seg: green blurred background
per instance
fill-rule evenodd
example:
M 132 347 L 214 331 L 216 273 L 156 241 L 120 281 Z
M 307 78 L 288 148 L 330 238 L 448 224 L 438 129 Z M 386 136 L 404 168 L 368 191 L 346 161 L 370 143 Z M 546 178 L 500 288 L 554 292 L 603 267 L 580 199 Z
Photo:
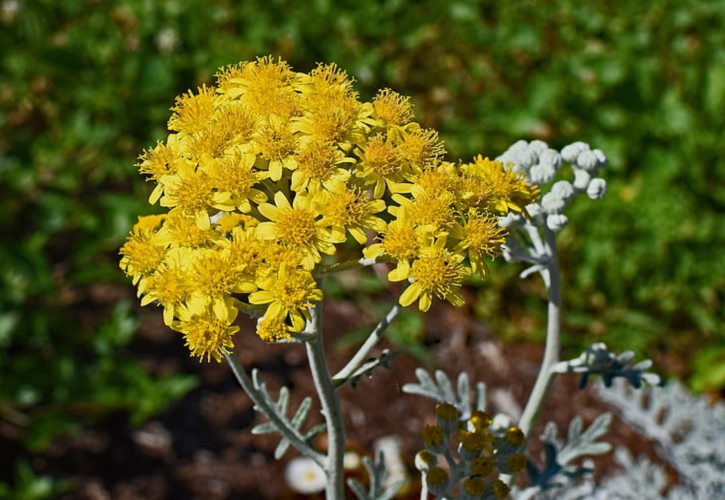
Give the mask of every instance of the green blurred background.
M 388 86 L 412 97 L 419 121 L 440 131 L 453 160 L 482 152 L 495 156 L 517 139 L 541 139 L 558 148 L 579 138 L 605 151 L 610 159 L 608 197 L 598 202 L 580 200 L 572 210 L 570 226 L 561 236 L 566 308 L 566 353 L 571 354 L 590 342 L 603 340 L 616 350 L 632 349 L 655 360 L 659 371 L 684 378 L 694 390 L 719 393 L 725 385 L 725 333 L 723 326 L 725 163 L 725 1 L 689 0 L 580 2 L 576 1 L 314 1 L 88 0 L 41 1 L 0 0 L 0 423 L 17 429 L 26 449 L 43 450 L 52 436 L 121 409 L 141 423 L 195 386 L 192 375 L 151 372 L 128 353 L 137 329 L 137 307 L 129 284 L 117 268 L 118 249 L 137 215 L 153 210 L 146 201 L 150 189 L 134 166 L 137 154 L 163 136 L 174 96 L 209 80 L 219 66 L 270 54 L 282 56 L 297 70 L 308 71 L 317 62 L 335 62 L 356 78 L 362 99 L 370 99 L 378 88 Z M 543 289 L 533 280 L 519 282 L 516 268 L 497 263 L 490 282 L 476 288 L 475 313 L 509 340 L 541 339 L 543 328 Z

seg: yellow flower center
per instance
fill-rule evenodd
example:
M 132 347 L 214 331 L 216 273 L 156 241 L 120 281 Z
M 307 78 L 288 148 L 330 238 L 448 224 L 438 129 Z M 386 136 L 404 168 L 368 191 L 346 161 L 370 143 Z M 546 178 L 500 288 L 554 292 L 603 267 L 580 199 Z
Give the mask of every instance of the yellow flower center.
M 286 279 L 280 279 L 276 281 L 271 290 L 274 295 L 276 300 L 280 301 L 288 310 L 299 309 L 301 305 L 308 301 L 310 294 L 315 288 L 315 284 L 314 280 L 310 274 L 306 272 L 297 270 L 286 275 Z
M 305 248 L 313 246 L 318 234 L 318 229 L 314 213 L 309 210 L 301 208 L 292 208 L 283 211 L 278 221 L 276 222 L 277 234 L 280 240 L 286 245 L 297 248 Z
M 408 259 L 415 257 L 418 251 L 420 246 L 418 238 L 412 226 L 407 225 L 397 226 L 390 224 L 382 242 L 384 252 L 397 260 Z
M 384 177 L 391 177 L 399 173 L 402 166 L 402 162 L 399 153 L 396 148 L 391 142 L 386 140 L 383 136 L 378 135 L 370 139 L 365 149 L 364 154 L 364 163 L 376 173 Z
M 232 337 L 239 328 L 235 326 L 230 326 L 214 317 L 203 317 L 196 317 L 191 321 L 182 325 L 181 330 L 184 335 L 187 345 L 190 350 L 192 355 L 201 358 L 206 357 L 207 361 L 212 358 L 219 361 L 223 355 L 230 353 L 233 346 Z
M 413 117 L 412 106 L 410 103 L 410 98 L 401 95 L 389 89 L 380 90 L 373 101 L 373 108 L 378 117 L 387 123 L 396 126 L 403 125 L 411 121 Z
M 437 249 L 435 252 L 417 259 L 412 266 L 411 275 L 415 282 L 419 283 L 423 290 L 435 293 L 438 297 L 442 298 L 447 296 L 455 286 L 460 286 L 465 276 L 464 271 L 453 258 L 453 257 L 446 249 Z
M 278 321 L 263 319 L 257 323 L 257 334 L 263 341 L 273 343 L 278 342 L 282 340 L 286 340 L 290 338 L 289 329 L 287 325 L 282 321 Z
M 470 470 L 471 474 L 484 477 L 490 475 L 494 470 L 494 464 L 492 458 L 487 456 L 478 456 L 471 461 Z
M 486 484 L 484 480 L 480 478 L 466 478 L 463 483 L 463 488 L 465 492 L 469 495 L 474 496 L 478 496 L 482 495 L 485 489 Z
M 209 297 L 220 297 L 228 294 L 234 286 L 235 276 L 231 271 L 231 266 L 228 260 L 223 257 L 220 252 L 213 250 L 200 251 L 196 256 L 190 270 L 190 280 L 194 289 L 203 295 Z
M 190 290 L 189 282 L 181 269 L 175 268 L 165 267 L 156 271 L 152 277 L 150 288 L 150 294 L 157 299 L 159 303 L 165 306 L 173 304 L 179 304 L 188 298 Z
M 321 141 L 310 141 L 297 155 L 298 169 L 309 177 L 321 180 L 325 178 L 336 169 L 336 160 L 340 156 L 333 142 Z
M 255 141 L 263 158 L 269 160 L 280 160 L 294 153 L 296 146 L 296 140 L 294 134 L 283 122 L 274 121 L 262 127 Z
M 335 224 L 345 226 L 359 226 L 364 218 L 370 214 L 371 206 L 371 201 L 359 193 L 348 189 L 342 191 L 335 192 L 330 198 L 325 208 L 331 221 Z
M 126 243 L 122 247 L 120 252 L 123 256 L 121 265 L 128 275 L 144 275 L 149 274 L 154 271 L 164 258 L 166 252 L 164 248 L 151 242 L 151 235 L 143 234 L 132 234 Z

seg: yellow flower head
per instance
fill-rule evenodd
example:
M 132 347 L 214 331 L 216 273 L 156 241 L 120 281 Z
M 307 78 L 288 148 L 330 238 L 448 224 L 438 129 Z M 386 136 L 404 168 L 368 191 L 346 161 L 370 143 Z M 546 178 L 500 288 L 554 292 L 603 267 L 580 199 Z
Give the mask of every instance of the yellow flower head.
M 186 344 L 192 355 L 201 359 L 220 361 L 224 355 L 231 353 L 233 346 L 232 336 L 240 329 L 233 324 L 238 313 L 230 298 L 226 306 L 230 313 L 226 318 L 221 319 L 209 311 L 205 311 L 199 316 L 184 308 L 180 310 L 180 321 L 174 325 L 174 328 L 183 334 Z
M 400 126 L 409 123 L 413 118 L 412 106 L 409 97 L 403 96 L 389 89 L 381 89 L 372 101 L 375 115 L 385 123 L 394 126 Z
M 413 282 L 400 297 L 400 305 L 407 306 L 418 300 L 420 311 L 427 311 L 430 307 L 433 296 L 446 300 L 457 306 L 462 305 L 464 301 L 459 291 L 464 279 L 468 276 L 469 272 L 461 263 L 462 259 L 460 255 L 455 254 L 446 249 L 446 236 L 437 239 L 434 245 L 424 248 L 421 252 L 420 257 L 415 260 L 410 269 L 409 277 Z
M 305 320 L 309 319 L 309 308 L 315 302 L 322 300 L 322 291 L 318 289 L 316 282 L 310 273 L 302 269 L 288 269 L 283 265 L 275 275 L 258 281 L 260 290 L 250 294 L 249 299 L 250 304 L 269 304 L 265 316 L 269 321 L 283 321 L 290 320 L 293 330 L 299 332 L 304 328 Z

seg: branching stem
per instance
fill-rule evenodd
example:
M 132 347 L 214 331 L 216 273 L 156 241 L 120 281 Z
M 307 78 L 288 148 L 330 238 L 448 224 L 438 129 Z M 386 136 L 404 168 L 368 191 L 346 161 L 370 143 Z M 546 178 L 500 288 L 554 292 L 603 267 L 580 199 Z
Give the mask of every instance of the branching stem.
M 395 305 L 391 308 L 384 318 L 377 324 L 363 344 L 343 368 L 336 374 L 332 378 L 333 382 L 336 386 L 340 386 L 345 383 L 346 379 L 352 375 L 362 364 L 366 359 L 369 353 L 380 339 L 387 328 L 394 320 L 402 309 L 396 300 Z
M 244 367 L 238 359 L 232 354 L 227 354 L 226 359 L 240 385 L 252 400 L 255 406 L 275 427 L 280 434 L 289 440 L 292 445 L 304 455 L 312 459 L 322 467 L 324 466 L 324 456 L 309 445 L 302 434 L 296 429 L 287 424 L 278 414 L 276 411 L 255 387 L 253 382 L 247 373 Z
M 527 437 L 535 424 L 541 407 L 545 399 L 554 374 L 553 367 L 559 361 L 560 349 L 561 317 L 561 301 L 560 278 L 556 245 L 556 236 L 548 227 L 544 227 L 546 242 L 545 250 L 548 254 L 550 259 L 545 270 L 542 270 L 542 278 L 545 271 L 549 275 L 548 285 L 547 333 L 544 357 L 533 389 L 520 419 L 519 426 Z M 536 238 L 532 236 L 535 246 L 537 241 L 541 244 L 541 240 L 538 236 L 538 232 L 535 228 Z

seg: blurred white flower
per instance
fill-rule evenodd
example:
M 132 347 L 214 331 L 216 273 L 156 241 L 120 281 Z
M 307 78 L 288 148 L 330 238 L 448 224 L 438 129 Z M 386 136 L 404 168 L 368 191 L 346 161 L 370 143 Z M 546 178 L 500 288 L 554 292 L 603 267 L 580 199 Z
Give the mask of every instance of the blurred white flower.
M 294 491 L 304 494 L 311 494 L 319 492 L 325 489 L 326 483 L 326 478 L 323 469 L 315 462 L 311 459 L 306 457 L 297 457 L 288 462 L 285 472 L 285 478 L 288 484 Z

